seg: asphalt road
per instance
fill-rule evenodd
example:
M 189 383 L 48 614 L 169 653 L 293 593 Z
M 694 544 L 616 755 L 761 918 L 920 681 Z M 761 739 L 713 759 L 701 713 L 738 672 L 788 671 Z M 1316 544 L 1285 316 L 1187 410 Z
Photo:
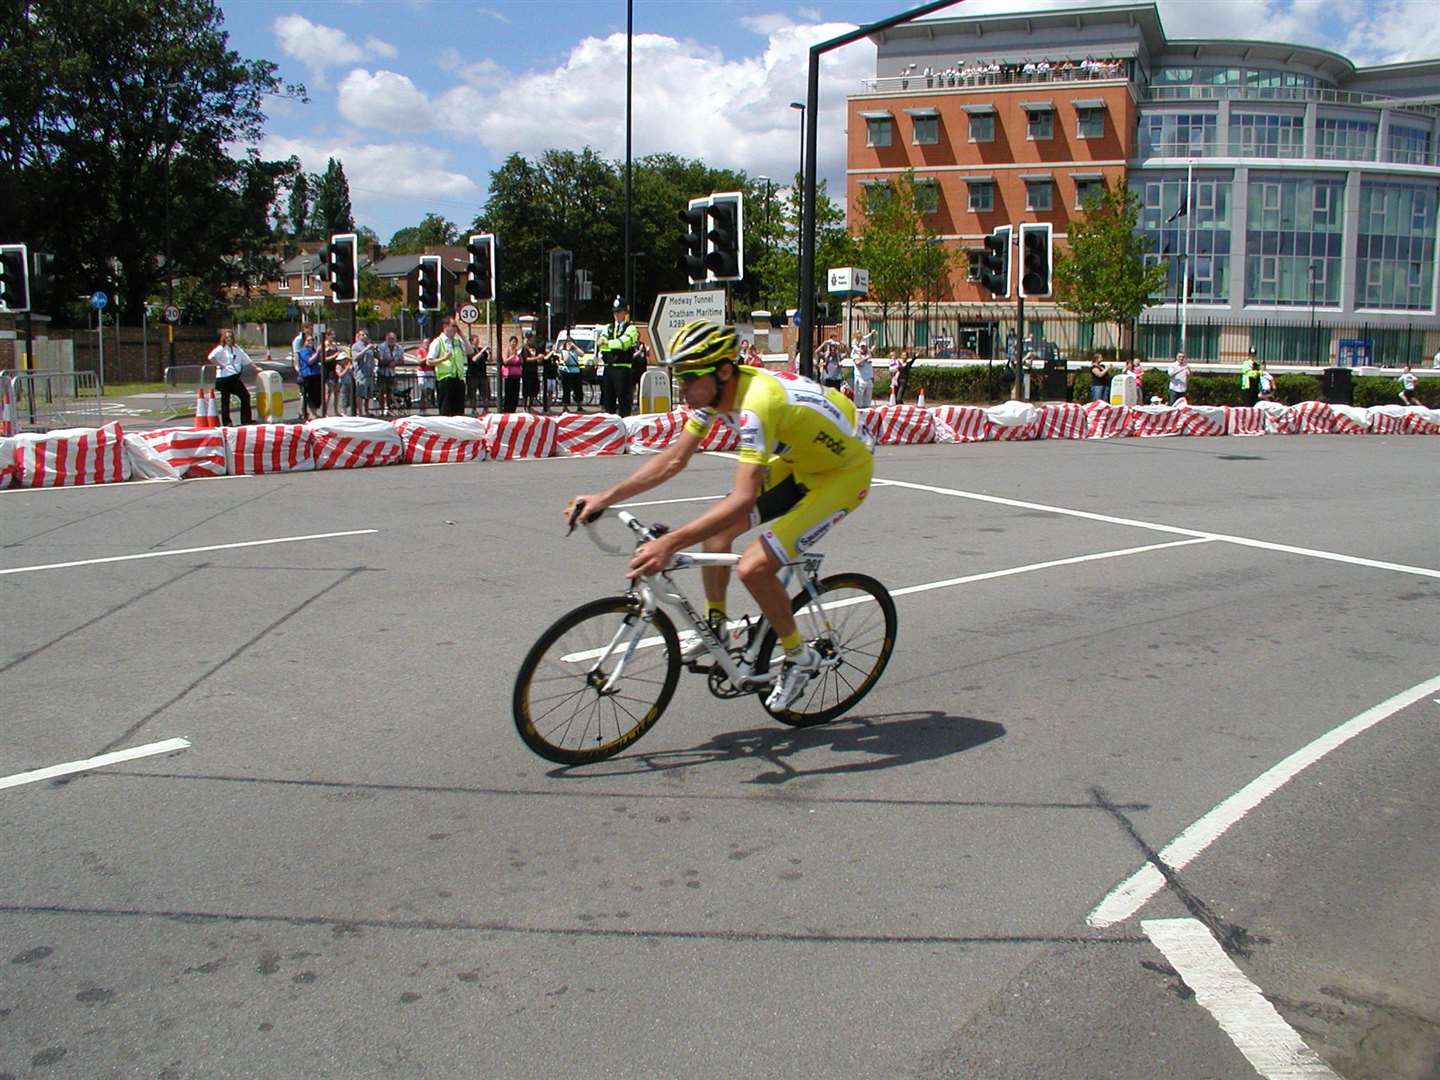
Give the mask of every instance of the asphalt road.
M 1258 1075 L 1184 963 L 1155 944 L 1155 920 L 1195 920 L 1328 1068 L 1349 1080 L 1440 1076 L 1440 797 L 1434 746 L 1440 691 L 1417 693 L 1283 783 L 1110 925 L 1094 925 L 1096 906 L 1207 812 L 1324 734 L 1440 674 L 1439 439 L 1327 436 L 883 448 L 867 505 L 826 539 L 827 569 L 866 568 L 901 594 L 898 650 L 882 682 L 852 716 L 817 730 L 783 729 L 749 701 L 719 702 L 688 677 L 659 725 L 617 760 L 566 772 L 532 756 L 513 733 L 508 696 L 520 657 L 568 606 L 620 589 L 622 565 L 560 528 L 563 500 L 634 467 L 634 460 L 550 460 L 0 494 L 0 943 L 0 1077 L 1061 1078 L 1198 1080 Z M 4 777 L 182 736 L 190 747 L 40 782 L 5 787 Z M 733 463 L 717 455 L 647 500 L 722 493 Z M 684 520 L 697 503 L 646 507 L 655 520 Z M 140 554 L 159 556 L 11 573 L 3 571 Z M 339 533 L 260 546 L 215 546 Z

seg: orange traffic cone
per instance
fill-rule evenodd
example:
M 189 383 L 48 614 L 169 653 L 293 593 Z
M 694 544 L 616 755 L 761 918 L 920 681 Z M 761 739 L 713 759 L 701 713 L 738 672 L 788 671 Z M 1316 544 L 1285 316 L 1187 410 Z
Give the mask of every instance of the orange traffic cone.
M 925 399 L 925 392 L 923 387 L 920 387 L 918 391 L 917 402 L 918 407 L 924 408 L 926 404 Z
M 0 437 L 13 436 L 16 432 L 16 425 L 14 407 L 10 394 L 9 384 L 0 385 Z
M 203 429 L 208 427 L 208 409 L 205 398 L 205 392 L 203 388 L 197 388 L 194 423 L 195 429 Z
M 221 427 L 217 398 L 215 391 L 211 389 L 206 390 L 207 400 L 207 427 L 213 429 Z

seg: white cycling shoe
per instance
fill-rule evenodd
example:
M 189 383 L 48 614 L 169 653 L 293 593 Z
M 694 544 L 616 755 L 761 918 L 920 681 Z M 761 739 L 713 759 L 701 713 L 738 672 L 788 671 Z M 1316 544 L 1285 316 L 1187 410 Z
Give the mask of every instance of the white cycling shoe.
M 774 711 L 787 710 L 801 695 L 811 680 L 819 674 L 822 659 L 819 653 L 807 643 L 793 659 L 788 654 L 782 663 L 779 675 L 766 703 L 767 708 Z
M 718 635 L 727 648 L 731 650 L 745 648 L 750 625 L 747 617 L 727 622 L 725 626 L 717 631 Z M 693 633 L 682 647 L 681 654 L 682 663 L 694 663 L 708 658 L 710 654 L 707 645 L 699 633 Z

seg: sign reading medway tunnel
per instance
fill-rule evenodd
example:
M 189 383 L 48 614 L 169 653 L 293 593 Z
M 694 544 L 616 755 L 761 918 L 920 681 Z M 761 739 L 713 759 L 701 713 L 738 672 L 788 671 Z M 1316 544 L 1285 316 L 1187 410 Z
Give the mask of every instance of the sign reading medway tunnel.
M 726 318 L 724 289 L 665 293 L 658 294 L 651 312 L 649 323 L 651 338 L 657 358 L 663 362 L 667 360 L 667 347 L 673 336 L 690 321 L 697 319 L 707 319 L 723 324 Z

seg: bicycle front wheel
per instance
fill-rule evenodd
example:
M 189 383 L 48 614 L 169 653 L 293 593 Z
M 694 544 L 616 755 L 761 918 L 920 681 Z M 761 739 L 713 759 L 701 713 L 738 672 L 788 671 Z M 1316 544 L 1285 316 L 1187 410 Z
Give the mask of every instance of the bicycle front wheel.
M 817 581 L 818 605 L 806 591 L 795 598 L 792 605 L 800 633 L 820 654 L 824 662 L 820 672 L 791 707 L 784 710 L 767 709 L 777 720 L 798 728 L 826 723 L 848 712 L 872 689 L 887 665 L 893 651 L 898 621 L 893 599 L 880 581 L 859 573 L 843 573 Z M 783 660 L 774 630 L 769 629 L 759 649 L 756 667 L 762 672 Z M 758 692 L 763 704 L 770 691 L 768 687 Z
M 663 611 L 655 611 L 648 623 L 633 597 L 619 596 L 586 603 L 563 616 L 544 633 L 527 654 L 516 677 L 512 706 L 515 724 L 522 740 L 538 755 L 563 765 L 584 764 L 607 759 L 640 738 L 658 719 L 672 698 L 681 669 L 680 648 L 674 624 Z

